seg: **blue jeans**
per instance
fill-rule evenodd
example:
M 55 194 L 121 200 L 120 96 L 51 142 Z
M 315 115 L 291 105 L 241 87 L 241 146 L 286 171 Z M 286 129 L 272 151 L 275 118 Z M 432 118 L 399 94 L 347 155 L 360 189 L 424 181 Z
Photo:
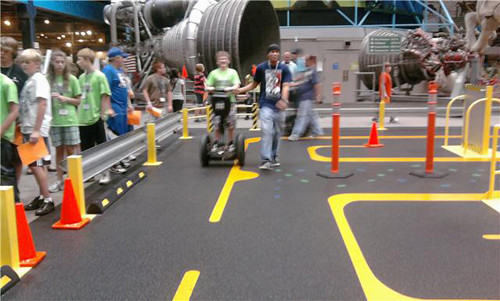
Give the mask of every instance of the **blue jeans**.
M 323 131 L 319 123 L 319 117 L 316 111 L 313 110 L 314 102 L 311 100 L 304 100 L 300 102 L 297 117 L 292 131 L 292 135 L 300 137 L 305 131 L 308 125 L 311 124 L 312 134 L 317 135 L 323 135 Z
M 262 135 L 261 144 L 261 158 L 263 162 L 267 161 L 272 162 L 278 155 L 278 150 L 285 116 L 284 111 L 280 111 L 276 112 L 272 109 L 268 107 L 262 107 L 260 110 L 260 119 Z

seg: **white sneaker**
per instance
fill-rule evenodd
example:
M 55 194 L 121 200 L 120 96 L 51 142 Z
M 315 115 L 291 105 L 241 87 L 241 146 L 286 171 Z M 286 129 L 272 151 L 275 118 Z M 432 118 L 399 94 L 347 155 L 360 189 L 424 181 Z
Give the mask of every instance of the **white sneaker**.
M 390 120 L 389 122 L 394 124 L 399 122 L 399 118 L 395 117 L 392 117 L 391 115 Z
M 104 185 L 110 183 L 110 174 L 109 170 L 105 171 L 101 174 L 101 177 L 99 181 L 99 184 Z
M 299 139 L 300 138 L 296 135 L 290 135 L 288 138 L 289 141 L 298 141 Z
M 63 190 L 63 182 L 58 180 L 55 183 L 48 188 L 49 190 L 49 192 L 53 193 L 58 192 Z
M 110 171 L 114 173 L 121 174 L 125 173 L 128 171 L 125 168 L 120 165 L 117 165 L 112 167 L 111 166 Z
M 268 161 L 265 162 L 259 166 L 259 169 L 264 170 L 271 170 L 271 172 L 274 168 L 272 163 Z
M 135 161 L 136 160 L 136 156 L 135 155 L 131 155 L 127 158 L 131 161 Z

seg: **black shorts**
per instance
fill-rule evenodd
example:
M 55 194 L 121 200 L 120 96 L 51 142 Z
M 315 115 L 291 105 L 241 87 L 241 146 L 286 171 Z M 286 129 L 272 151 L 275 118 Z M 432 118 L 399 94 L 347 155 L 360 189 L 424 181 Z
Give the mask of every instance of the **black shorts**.
M 16 161 L 20 161 L 17 152 L 17 147 L 5 139 L 1 138 L 1 172 L 0 185 L 5 186 L 14 186 L 14 196 L 15 202 L 19 202 L 19 191 L 17 185 L 15 170 Z M 17 160 L 15 159 L 17 155 Z
M 173 112 L 177 112 L 181 110 L 182 110 L 183 104 L 183 100 L 181 99 L 173 99 Z
M 200 106 L 203 104 L 203 94 L 199 94 L 197 93 L 195 94 L 196 96 L 196 104 Z
M 99 144 L 106 142 L 106 137 L 104 124 L 101 118 L 96 123 L 86 126 L 80 126 L 79 128 L 80 130 L 81 150 L 84 151 Z

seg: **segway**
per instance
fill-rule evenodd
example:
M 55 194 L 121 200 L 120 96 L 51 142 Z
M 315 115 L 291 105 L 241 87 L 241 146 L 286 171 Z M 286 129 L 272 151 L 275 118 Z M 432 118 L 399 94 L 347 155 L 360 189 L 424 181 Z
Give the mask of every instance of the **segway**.
M 236 134 L 234 142 L 234 150 L 230 150 L 228 146 L 224 143 L 225 137 L 225 126 L 226 119 L 230 112 L 230 96 L 223 90 L 215 90 L 211 97 L 210 104 L 214 118 L 220 118 L 219 127 L 220 125 L 221 140 L 215 148 L 214 145 L 215 142 L 209 134 L 205 134 L 202 136 L 200 148 L 200 160 L 202 167 L 208 166 L 210 161 L 224 161 L 237 160 L 238 165 L 243 166 L 245 162 L 245 140 L 242 134 Z

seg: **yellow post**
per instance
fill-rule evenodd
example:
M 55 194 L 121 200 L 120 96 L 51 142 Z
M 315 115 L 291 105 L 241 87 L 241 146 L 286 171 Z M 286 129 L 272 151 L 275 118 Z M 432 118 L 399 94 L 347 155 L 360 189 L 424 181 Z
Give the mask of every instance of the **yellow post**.
M 380 101 L 379 106 L 379 125 L 378 130 L 382 131 L 388 129 L 384 127 L 385 111 L 385 99 L 384 99 Z
M 71 179 L 77 202 L 80 213 L 82 217 L 86 214 L 85 203 L 85 199 L 83 179 L 82 159 L 81 155 L 71 155 L 73 156 L 68 156 L 67 160 L 68 164 L 68 177 Z
M 147 143 L 148 157 L 147 162 L 142 165 L 147 166 L 158 166 L 162 164 L 162 162 L 158 162 L 157 160 L 156 153 L 156 149 L 155 128 L 155 124 L 153 123 L 148 123 L 147 126 Z
M 212 120 L 212 116 L 211 105 L 207 105 L 206 110 L 207 128 L 207 133 L 211 133 L 213 131 Z
M 183 135 L 179 139 L 185 140 L 192 139 L 192 136 L 189 136 L 188 131 L 188 110 L 189 109 L 186 108 L 182 109 L 183 119 Z
M 457 100 L 459 99 L 463 99 L 467 96 L 465 95 L 460 95 L 450 100 L 446 108 L 445 126 L 445 130 L 444 145 L 442 146 L 446 146 L 448 145 L 449 127 L 450 112 L 452 104 Z
M 490 176 L 489 189 L 487 195 L 487 199 L 492 199 L 494 194 L 495 182 L 495 176 L 499 174 L 500 174 L 500 172 L 496 170 L 497 156 L 498 136 L 499 138 L 498 134 L 500 129 L 500 124 L 494 126 L 493 136 L 492 147 L 492 152 L 490 168 Z
M 483 138 L 481 150 L 481 155 L 486 155 L 488 154 L 489 144 L 490 130 L 491 116 L 492 105 L 493 91 L 493 86 L 489 85 L 491 86 L 487 86 L 486 91 L 486 97 L 485 108 L 483 124 Z
M 250 129 L 250 131 L 259 131 L 261 130 L 258 124 L 259 115 L 259 111 L 260 112 L 257 101 L 252 104 L 252 126 Z
M 0 201 L 1 205 L 0 210 L 1 248 L 0 266 L 7 265 L 16 271 L 20 269 L 20 265 L 17 230 L 16 216 L 14 198 L 14 191 L 12 186 L 0 186 Z

